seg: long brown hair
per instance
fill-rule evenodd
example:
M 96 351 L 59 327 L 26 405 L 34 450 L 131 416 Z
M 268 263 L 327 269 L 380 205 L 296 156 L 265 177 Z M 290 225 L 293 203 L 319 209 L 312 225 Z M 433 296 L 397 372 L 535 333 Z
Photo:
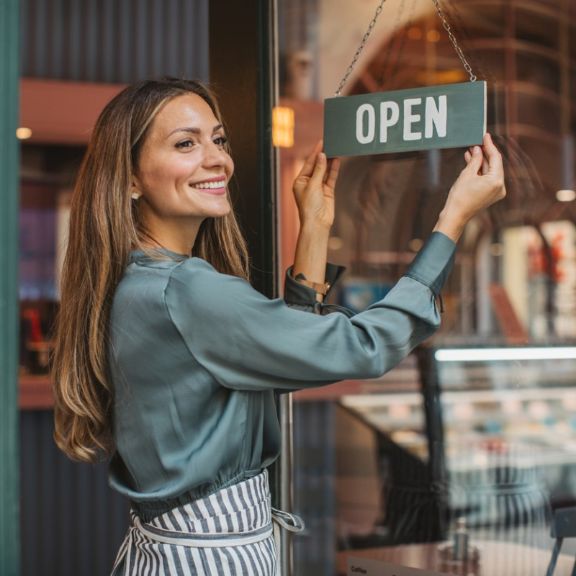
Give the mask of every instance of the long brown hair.
M 68 246 L 61 277 L 61 304 L 55 327 L 55 346 L 52 365 L 55 402 L 55 440 L 59 448 L 75 460 L 91 462 L 109 456 L 114 449 L 112 415 L 113 391 L 109 377 L 107 352 L 109 319 L 113 295 L 127 264 L 130 251 L 136 248 L 145 249 L 143 242 L 147 235 L 138 219 L 136 203 L 131 200 L 130 190 L 140 151 L 156 114 L 171 98 L 188 93 L 197 94 L 209 104 L 217 119 L 222 122 L 216 100 L 206 87 L 193 80 L 165 79 L 140 82 L 122 90 L 104 109 L 97 121 L 81 166 L 72 198 Z M 248 278 L 248 257 L 245 243 L 233 213 L 224 217 L 205 220 L 200 228 L 192 254 L 206 259 L 220 272 Z

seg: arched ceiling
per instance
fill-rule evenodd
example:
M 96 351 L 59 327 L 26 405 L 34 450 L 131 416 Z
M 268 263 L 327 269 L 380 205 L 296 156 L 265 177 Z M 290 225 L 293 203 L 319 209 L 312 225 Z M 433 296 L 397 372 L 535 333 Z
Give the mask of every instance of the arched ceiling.
M 365 33 L 379 3 L 379 0 L 320 0 L 317 37 L 318 51 L 319 94 L 320 99 L 333 96 L 352 59 Z M 387 0 L 384 4 L 382 12 L 347 84 L 352 85 L 357 78 L 380 50 L 382 45 L 392 36 L 397 29 L 405 26 L 410 19 L 421 19 L 434 12 L 433 0 Z
M 572 217 L 576 207 L 556 203 L 555 193 L 559 188 L 574 187 L 574 148 L 567 139 L 573 140 L 576 129 L 576 104 L 571 95 L 576 89 L 576 41 L 572 41 L 576 26 L 576 4 L 560 0 L 474 0 L 450 5 L 444 0 L 441 5 L 446 8 L 453 30 L 475 72 L 489 83 L 488 119 L 490 131 L 500 136 L 508 158 L 508 173 L 511 178 L 509 199 L 499 209 L 508 222 L 520 221 L 529 216 L 540 220 L 557 219 L 559 211 Z M 435 11 L 432 0 L 388 0 L 369 41 L 344 90 L 345 94 L 373 92 L 427 85 L 467 81 L 468 77 Z M 320 41 L 320 85 L 325 96 L 332 96 L 348 66 L 379 1 L 323 0 Z

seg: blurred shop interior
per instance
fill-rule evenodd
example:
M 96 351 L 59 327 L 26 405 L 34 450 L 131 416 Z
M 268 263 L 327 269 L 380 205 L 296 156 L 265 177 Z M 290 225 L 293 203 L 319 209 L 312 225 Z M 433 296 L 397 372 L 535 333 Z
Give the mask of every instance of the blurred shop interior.
M 347 382 L 294 394 L 294 492 L 296 511 L 304 515 L 308 530 L 294 539 L 294 575 L 347 575 L 351 556 L 440 573 L 544 576 L 552 552 L 554 511 L 576 506 L 576 190 L 574 175 L 576 120 L 576 3 L 567 0 L 442 0 L 441 7 L 477 78 L 488 81 L 488 129 L 503 152 L 507 174 L 508 198 L 469 224 L 460 243 L 454 269 L 443 294 L 443 326 L 437 335 L 380 380 Z M 20 280 L 21 322 L 20 387 L 23 501 L 22 538 L 36 553 L 22 555 L 22 574 L 38 574 L 38 566 L 57 565 L 54 574 L 103 574 L 125 528 L 127 504 L 106 488 L 106 471 L 68 463 L 51 446 L 51 392 L 47 375 L 51 323 L 58 305 L 58 272 L 65 248 L 68 206 L 75 176 L 94 121 L 102 106 L 126 83 L 153 76 L 186 76 L 208 81 L 208 0 L 104 0 L 23 0 L 22 5 Z M 331 299 L 358 312 L 384 296 L 405 270 L 431 231 L 451 185 L 464 164 L 462 149 L 345 158 L 337 190 L 337 214 L 330 241 L 330 261 L 347 266 L 347 272 Z M 323 129 L 323 98 L 333 96 L 379 3 L 375 0 L 278 0 L 280 102 L 274 116 L 273 133 L 279 156 L 279 270 L 291 265 L 299 225 L 290 185 Z M 348 95 L 469 81 L 432 0 L 388 0 L 342 94 Z M 97 536 L 79 534 L 76 557 L 63 554 L 80 502 L 96 518 Z M 444 555 L 442 545 L 461 538 L 469 544 L 467 571 Z M 556 574 L 571 574 L 576 546 L 563 547 Z M 56 509 L 62 516 L 62 530 L 51 531 L 49 519 Z

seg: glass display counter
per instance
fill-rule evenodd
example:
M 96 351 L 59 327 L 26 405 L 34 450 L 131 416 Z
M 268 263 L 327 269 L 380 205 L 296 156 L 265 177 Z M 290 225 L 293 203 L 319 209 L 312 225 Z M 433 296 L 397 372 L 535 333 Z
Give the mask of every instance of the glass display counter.
M 342 396 L 340 403 L 343 408 L 375 432 L 377 438 L 382 507 L 379 547 L 392 548 L 428 543 L 453 543 L 462 533 L 469 545 L 482 549 L 482 543 L 503 542 L 524 550 L 540 550 L 545 557 L 553 545 L 549 527 L 552 510 L 576 505 L 576 396 L 573 390 L 576 362 L 576 347 L 504 347 L 487 348 L 421 348 L 412 356 L 419 369 L 420 390 L 409 391 L 380 385 L 380 392 Z M 434 566 L 440 565 L 435 555 Z

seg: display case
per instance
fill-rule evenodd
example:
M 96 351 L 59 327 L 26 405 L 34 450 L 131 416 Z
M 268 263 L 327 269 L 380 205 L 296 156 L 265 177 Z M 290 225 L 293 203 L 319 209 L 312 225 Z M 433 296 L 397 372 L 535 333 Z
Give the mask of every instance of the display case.
M 377 433 L 379 467 L 383 498 L 380 533 L 385 535 L 380 544 L 385 546 L 451 540 L 459 523 L 473 541 L 503 541 L 539 549 L 550 547 L 549 524 L 552 510 L 576 504 L 576 399 L 573 389 L 576 346 L 514 347 L 504 345 L 483 348 L 421 348 L 411 357 L 419 372 L 420 389 L 409 391 L 383 385 L 377 393 L 342 396 L 340 404 Z

